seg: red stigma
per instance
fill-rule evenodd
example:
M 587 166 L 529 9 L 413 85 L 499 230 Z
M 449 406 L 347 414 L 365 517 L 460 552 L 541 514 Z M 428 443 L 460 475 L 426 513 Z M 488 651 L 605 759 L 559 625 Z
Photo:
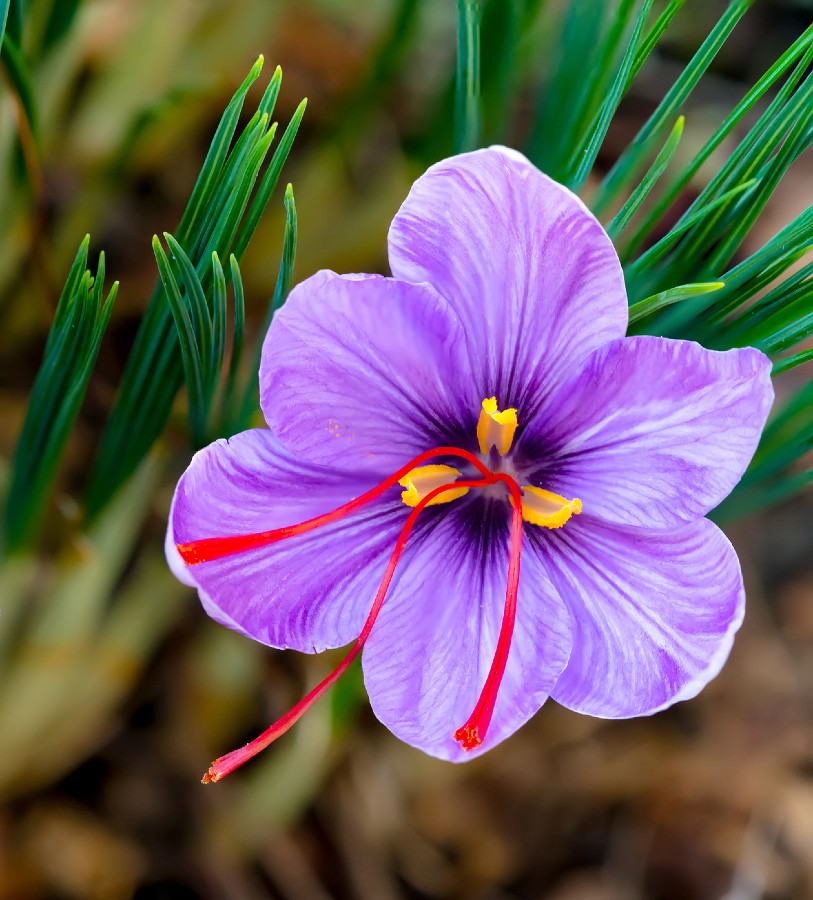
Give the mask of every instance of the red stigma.
M 436 497 L 448 490 L 462 487 L 477 488 L 493 483 L 500 477 L 489 473 L 487 477 L 477 480 L 460 480 L 438 487 L 427 494 L 411 511 L 398 538 L 363 629 L 339 665 L 298 703 L 257 738 L 243 747 L 215 760 L 201 780 L 203 784 L 217 782 L 268 746 L 288 730 L 338 679 L 349 667 L 361 651 L 368 638 L 382 606 L 398 562 L 411 532 L 421 511 Z
M 510 491 L 512 510 L 511 543 L 507 588 L 503 619 L 493 661 L 478 701 L 468 721 L 454 732 L 454 738 L 468 752 L 482 745 L 491 720 L 500 684 L 505 671 L 515 622 L 522 534 L 521 492 L 516 482 L 507 474 L 490 472 L 476 456 L 460 448 L 440 447 L 421 454 L 376 487 L 332 511 L 301 523 L 255 534 L 211 538 L 175 545 L 185 563 L 195 565 L 236 553 L 259 548 L 312 530 L 343 518 L 381 495 L 413 469 L 438 456 L 452 456 L 461 458 L 472 464 L 484 477 L 478 479 L 453 481 L 430 491 L 411 511 L 400 533 L 362 631 L 338 666 L 290 710 L 250 743 L 215 760 L 201 780 L 205 783 L 217 782 L 268 746 L 292 727 L 301 717 L 345 672 L 363 649 L 382 606 L 398 563 L 419 515 L 430 502 L 446 491 L 462 488 L 480 488 L 502 481 Z
M 194 565 L 218 559 L 231 554 L 253 550 L 315 529 L 341 519 L 375 499 L 396 484 L 413 469 L 438 456 L 452 456 L 461 458 L 472 464 L 486 479 L 494 477 L 477 456 L 463 449 L 451 447 L 438 447 L 420 454 L 380 484 L 365 493 L 334 510 L 301 523 L 254 534 L 210 538 L 175 544 L 183 561 L 188 565 Z M 458 487 L 463 485 L 458 481 Z
M 487 678 L 477 703 L 467 722 L 455 731 L 454 737 L 468 753 L 482 744 L 491 721 L 500 685 L 505 672 L 515 623 L 523 532 L 522 508 L 522 497 L 519 485 L 509 476 L 500 473 L 493 479 L 504 482 L 510 491 L 512 511 L 511 536 L 508 576 L 503 618 L 495 652 Z
M 457 729 L 454 734 L 454 739 L 461 744 L 462 748 L 468 752 L 475 749 L 481 745 L 482 741 L 479 735 L 477 726 L 467 724 Z

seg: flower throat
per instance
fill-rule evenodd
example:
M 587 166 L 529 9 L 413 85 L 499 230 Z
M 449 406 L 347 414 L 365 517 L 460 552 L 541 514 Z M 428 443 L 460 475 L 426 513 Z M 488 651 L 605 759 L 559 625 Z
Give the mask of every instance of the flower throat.
M 397 540 L 362 630 L 339 665 L 300 701 L 258 737 L 243 747 L 215 760 L 203 778 L 203 783 L 217 782 L 265 748 L 288 730 L 346 671 L 363 649 L 382 606 L 404 548 L 421 512 L 428 506 L 452 502 L 466 495 L 469 491 L 503 485 L 511 508 L 510 539 L 506 593 L 501 626 L 493 659 L 481 693 L 469 718 L 452 735 L 465 751 L 473 750 L 482 744 L 490 724 L 507 663 L 515 624 L 523 533 L 523 521 L 549 528 L 560 528 L 573 515 L 581 512 L 581 501 L 567 499 L 537 487 L 520 485 L 510 474 L 489 469 L 482 459 L 488 460 L 495 449 L 501 457 L 509 452 L 517 426 L 516 409 L 499 410 L 494 397 L 483 401 L 477 429 L 477 436 L 482 458 L 462 448 L 440 446 L 420 454 L 374 488 L 332 511 L 297 524 L 253 534 L 208 538 L 176 545 L 182 560 L 188 565 L 198 565 L 236 553 L 249 551 L 304 534 L 348 516 L 399 484 L 403 489 L 401 499 L 411 509 Z M 479 478 L 461 478 L 461 472 L 452 466 L 435 462 L 439 458 L 462 460 L 477 471 Z

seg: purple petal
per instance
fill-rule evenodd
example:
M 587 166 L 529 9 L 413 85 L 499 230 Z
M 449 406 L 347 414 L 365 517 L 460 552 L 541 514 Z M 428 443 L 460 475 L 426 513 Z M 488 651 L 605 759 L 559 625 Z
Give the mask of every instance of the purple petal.
M 723 532 L 704 518 L 671 531 L 619 528 L 584 515 L 569 522 L 560 532 L 536 535 L 536 548 L 543 566 L 570 610 L 573 623 L 573 647 L 569 662 L 551 695 L 572 710 L 600 717 L 617 718 L 649 714 L 696 695 L 719 672 L 728 655 L 744 613 L 744 592 L 738 558 Z
M 457 762 L 473 758 L 511 735 L 542 706 L 566 663 L 570 645 L 570 627 L 566 611 L 532 553 L 523 553 L 516 623 L 508 661 L 489 730 L 481 747 L 467 754 L 453 738 L 454 731 L 468 720 L 483 688 L 495 651 L 504 608 L 508 561 L 508 528 L 468 522 L 465 510 L 439 510 L 431 524 L 409 545 L 399 566 L 400 575 L 385 602 L 363 653 L 365 682 L 374 713 L 397 737 L 433 756 Z
M 470 370 L 481 399 L 495 394 L 501 406 L 517 406 L 521 420 L 531 415 L 542 398 L 569 376 L 594 349 L 626 333 L 628 310 L 623 275 L 614 247 L 598 221 L 575 195 L 540 172 L 522 155 L 501 146 L 449 158 L 431 167 L 415 184 L 390 227 L 389 241 L 390 264 L 395 277 L 405 281 L 430 283 L 449 301 L 464 323 L 469 346 Z
M 550 402 L 546 410 L 527 426 L 516 450 L 521 457 L 544 460 L 547 479 L 557 493 L 582 499 L 584 511 L 615 523 L 649 527 L 670 527 L 698 518 L 720 503 L 739 481 L 755 451 L 773 399 L 769 359 L 756 349 L 709 351 L 695 343 L 652 337 L 637 337 L 619 340 L 595 352 L 582 369 Z
M 206 611 L 220 623 L 268 645 L 311 652 L 345 645 L 358 636 L 407 513 L 397 488 L 387 497 L 334 524 L 257 549 L 186 567 L 173 544 L 215 537 L 259 532 L 297 523 L 329 511 L 372 486 L 296 460 L 265 430 L 252 430 L 215 443 L 197 453 L 177 487 L 169 525 L 168 558 L 172 569 L 187 583 L 195 583 Z
M 260 376 L 262 408 L 270 428 L 294 453 L 307 460 L 336 467 L 389 474 L 421 452 L 448 441 L 450 424 L 458 421 L 461 410 L 470 418 L 478 413 L 481 397 L 461 404 L 458 380 L 465 373 L 462 326 L 447 302 L 428 285 L 411 285 L 378 276 L 342 276 L 322 271 L 297 287 L 273 321 L 264 345 Z

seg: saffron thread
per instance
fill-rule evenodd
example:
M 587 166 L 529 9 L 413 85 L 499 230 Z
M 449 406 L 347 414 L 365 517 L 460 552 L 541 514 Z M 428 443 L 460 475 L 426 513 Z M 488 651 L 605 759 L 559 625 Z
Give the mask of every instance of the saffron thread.
M 473 750 L 482 744 L 491 721 L 500 685 L 505 672 L 515 624 L 520 570 L 520 560 L 523 535 L 522 498 L 519 486 L 510 476 L 500 474 L 495 476 L 495 480 L 503 481 L 510 491 L 512 511 L 511 538 L 506 596 L 501 626 L 494 657 L 482 691 L 473 711 L 466 723 L 455 731 L 454 738 L 467 751 Z
M 290 710 L 250 743 L 215 760 L 201 780 L 204 784 L 219 781 L 265 748 L 291 728 L 301 717 L 338 679 L 349 668 L 364 646 L 380 611 L 397 565 L 408 538 L 422 510 L 436 497 L 448 490 L 463 487 L 477 488 L 492 484 L 507 477 L 488 472 L 483 479 L 452 482 L 430 491 L 411 511 L 402 529 L 371 608 L 362 630 L 341 662 L 331 673 Z
M 293 536 L 305 533 L 340 519 L 373 500 L 395 485 L 412 470 L 430 459 L 440 456 L 456 456 L 469 462 L 486 478 L 496 478 L 475 455 L 461 448 L 447 447 L 438 447 L 420 454 L 380 484 L 356 498 L 329 512 L 297 524 L 253 534 L 208 538 L 190 542 L 176 544 L 180 556 L 187 565 L 194 565 L 218 559 L 228 555 L 259 548 Z M 463 482 L 454 482 L 458 488 L 465 486 Z

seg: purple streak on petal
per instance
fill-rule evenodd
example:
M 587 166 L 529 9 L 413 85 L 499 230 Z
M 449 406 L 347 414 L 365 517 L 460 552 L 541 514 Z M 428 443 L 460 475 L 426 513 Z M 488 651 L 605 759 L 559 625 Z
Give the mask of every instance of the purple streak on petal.
M 462 502 L 460 508 L 438 511 L 405 552 L 390 595 L 386 600 L 363 653 L 364 679 L 374 713 L 399 738 L 433 756 L 457 762 L 470 760 L 511 735 L 541 707 L 566 663 L 570 645 L 570 627 L 567 613 L 532 555 L 523 553 L 515 632 L 504 677 L 489 730 L 481 747 L 467 754 L 453 738 L 454 731 L 467 720 L 477 703 L 495 652 L 505 599 L 509 537 L 506 516 L 482 519 L 482 513 L 473 514 Z
M 464 429 L 457 425 L 462 415 L 470 432 L 468 444 L 475 443 L 473 425 L 482 399 L 474 395 L 461 401 L 461 390 L 473 391 L 466 373 L 462 326 L 447 302 L 428 285 L 411 285 L 378 276 L 342 276 L 322 271 L 298 286 L 275 318 L 266 338 L 260 375 L 261 401 L 266 419 L 273 433 L 301 458 L 339 468 L 388 474 L 421 452 L 460 437 Z
M 407 512 L 396 487 L 391 498 L 379 500 L 348 518 L 264 548 L 186 567 L 180 578 L 197 586 L 206 612 L 224 625 L 271 646 L 313 652 L 344 645 L 357 638 Z M 168 543 L 183 543 L 208 537 L 253 533 L 298 523 L 333 509 L 373 485 L 295 460 L 266 430 L 252 430 L 215 443 L 197 453 L 179 483 L 173 504 Z M 175 574 L 182 563 L 171 545 L 167 556 Z
M 634 337 L 614 342 L 593 353 L 582 370 L 552 398 L 546 411 L 528 425 L 516 447 L 520 457 L 545 460 L 539 476 L 560 493 L 581 498 L 586 512 L 615 523 L 648 527 L 670 527 L 698 518 L 720 503 L 738 482 L 753 456 L 773 399 L 769 359 L 755 349 L 712 352 L 695 343 L 652 337 Z
M 573 647 L 570 660 L 551 695 L 560 703 L 578 712 L 601 717 L 618 718 L 649 714 L 696 695 L 722 668 L 744 615 L 744 592 L 738 558 L 724 534 L 705 518 L 669 531 L 618 527 L 583 515 L 558 532 L 535 536 L 536 551 L 546 572 L 569 607 L 573 622 Z
M 594 349 L 625 334 L 629 312 L 622 271 L 613 245 L 597 220 L 575 195 L 540 172 L 523 155 L 499 146 L 450 158 L 431 167 L 415 184 L 390 227 L 389 240 L 390 263 L 395 278 L 413 282 L 429 282 L 451 303 L 463 322 L 468 340 L 471 373 L 481 398 L 496 394 L 499 404 L 519 407 L 521 421 L 532 414 L 548 393 L 569 376 Z

